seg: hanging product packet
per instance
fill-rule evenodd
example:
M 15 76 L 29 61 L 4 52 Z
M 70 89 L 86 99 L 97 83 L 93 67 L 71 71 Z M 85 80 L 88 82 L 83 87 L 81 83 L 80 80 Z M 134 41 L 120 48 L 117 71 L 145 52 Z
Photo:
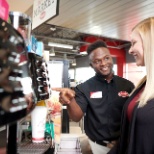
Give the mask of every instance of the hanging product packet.
M 62 110 L 62 106 L 60 102 L 59 101 L 59 92 L 53 91 L 52 90 L 52 94 L 50 98 L 45 100 L 46 105 L 48 110 L 48 115 L 49 113 L 50 117 L 54 124 L 54 134 L 55 132 L 54 137 L 55 143 L 59 144 L 60 143 L 61 129 Z

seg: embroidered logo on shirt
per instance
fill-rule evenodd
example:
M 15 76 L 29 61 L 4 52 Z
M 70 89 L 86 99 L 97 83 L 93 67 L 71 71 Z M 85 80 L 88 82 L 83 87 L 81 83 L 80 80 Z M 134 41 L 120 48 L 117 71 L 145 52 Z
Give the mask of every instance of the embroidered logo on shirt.
M 129 96 L 128 92 L 124 91 L 120 91 L 118 94 L 118 96 L 123 97 L 128 97 Z
M 90 92 L 90 98 L 102 98 L 102 91 L 98 91 L 96 92 Z

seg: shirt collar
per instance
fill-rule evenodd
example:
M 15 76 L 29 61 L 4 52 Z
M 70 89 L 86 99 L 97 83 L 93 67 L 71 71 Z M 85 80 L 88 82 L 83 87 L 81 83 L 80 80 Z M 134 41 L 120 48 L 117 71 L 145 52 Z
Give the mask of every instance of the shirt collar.
M 97 79 L 98 77 L 98 80 L 105 81 L 109 83 L 104 77 L 103 75 L 96 73 L 95 75 Z M 113 73 L 113 76 L 111 80 L 110 79 L 110 83 L 113 79 L 114 81 L 115 75 Z

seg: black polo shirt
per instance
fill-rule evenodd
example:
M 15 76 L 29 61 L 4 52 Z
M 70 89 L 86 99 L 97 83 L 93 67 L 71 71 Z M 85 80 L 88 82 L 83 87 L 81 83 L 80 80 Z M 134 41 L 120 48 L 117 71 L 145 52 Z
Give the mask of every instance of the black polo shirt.
M 75 98 L 78 104 L 81 108 L 84 113 L 85 113 L 84 122 L 85 134 L 86 132 L 87 136 L 93 140 L 108 140 L 108 141 L 116 139 L 119 137 L 121 116 L 123 106 L 127 98 L 127 94 L 131 94 L 130 93 L 134 87 L 133 83 L 125 79 L 118 76 L 113 76 L 113 78 L 110 83 L 103 79 L 103 77 L 99 75 L 95 75 L 95 76 L 91 78 L 85 82 L 79 85 L 75 88 L 76 95 Z

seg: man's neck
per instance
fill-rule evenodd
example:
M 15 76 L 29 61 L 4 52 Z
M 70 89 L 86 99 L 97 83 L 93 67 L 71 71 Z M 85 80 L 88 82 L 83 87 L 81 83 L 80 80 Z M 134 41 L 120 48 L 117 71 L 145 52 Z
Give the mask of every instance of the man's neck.
M 109 84 L 112 79 L 114 74 L 112 73 L 110 73 L 110 74 L 106 76 L 101 74 L 96 74 L 105 80 L 106 80 Z
M 113 77 L 113 73 L 109 74 L 109 75 L 105 77 L 105 79 L 109 84 L 110 82 L 111 81 Z

